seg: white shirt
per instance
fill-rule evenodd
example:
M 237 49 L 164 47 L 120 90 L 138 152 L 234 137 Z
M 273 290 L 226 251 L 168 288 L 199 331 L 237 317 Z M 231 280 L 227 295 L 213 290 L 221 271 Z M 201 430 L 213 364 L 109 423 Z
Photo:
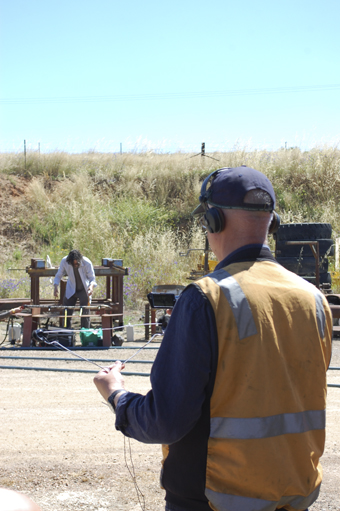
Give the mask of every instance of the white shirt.
M 73 265 L 66 262 L 67 256 L 66 256 L 61 260 L 60 266 L 56 275 L 54 279 L 54 285 L 59 285 L 62 277 L 66 275 L 68 276 L 66 287 L 65 295 L 67 299 L 74 295 L 76 291 L 76 282 L 74 273 L 73 269 Z M 85 291 L 87 291 L 90 284 L 92 283 L 95 288 L 97 285 L 95 278 L 94 269 L 91 261 L 87 257 L 83 256 L 83 258 L 78 268 L 81 279 L 84 286 Z

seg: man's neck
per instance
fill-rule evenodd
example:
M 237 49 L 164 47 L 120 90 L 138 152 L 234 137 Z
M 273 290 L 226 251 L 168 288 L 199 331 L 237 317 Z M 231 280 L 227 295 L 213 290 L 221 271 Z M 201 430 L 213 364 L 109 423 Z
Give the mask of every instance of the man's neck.
M 220 233 L 212 234 L 208 234 L 208 239 L 212 249 L 219 261 L 220 261 L 236 250 L 247 245 L 262 245 L 266 243 L 267 239 L 267 231 L 271 215 L 266 213 L 261 215 L 243 210 L 227 210 L 222 212 L 225 216 L 225 224 L 224 228 Z
M 217 258 L 220 261 L 224 259 L 234 252 L 243 247 L 249 245 L 259 245 L 259 246 L 267 244 L 267 239 L 262 237 L 256 236 L 248 236 L 243 238 L 244 237 L 233 238 L 229 237 L 224 239 L 219 245 L 214 247 L 215 249 L 214 251 Z

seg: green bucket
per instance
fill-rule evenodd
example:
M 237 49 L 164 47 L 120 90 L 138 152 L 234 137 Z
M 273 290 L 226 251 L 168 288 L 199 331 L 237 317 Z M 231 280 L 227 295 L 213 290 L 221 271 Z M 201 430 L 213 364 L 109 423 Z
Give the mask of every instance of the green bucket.
M 103 346 L 103 332 L 101 328 L 97 329 L 91 329 L 81 328 L 80 333 L 80 338 L 82 346 L 87 347 Z

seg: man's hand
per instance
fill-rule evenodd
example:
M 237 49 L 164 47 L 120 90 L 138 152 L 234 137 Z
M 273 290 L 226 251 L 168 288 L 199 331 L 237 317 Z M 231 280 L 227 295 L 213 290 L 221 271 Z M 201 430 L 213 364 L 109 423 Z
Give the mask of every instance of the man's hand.
M 26 306 L 19 306 L 19 307 L 11 309 L 10 312 L 11 315 L 13 315 L 22 311 L 25 307 Z
M 54 297 L 56 297 L 57 299 L 58 295 L 58 285 L 54 285 Z
M 106 367 L 102 370 L 95 376 L 93 381 L 103 398 L 107 401 L 109 397 L 115 390 L 124 389 L 124 379 L 121 374 L 121 370 L 126 366 L 122 362 L 118 361 L 113 364 L 112 366 Z
M 87 290 L 88 296 L 91 296 L 93 293 L 93 288 L 94 288 L 93 284 L 90 284 L 88 288 L 88 292 Z

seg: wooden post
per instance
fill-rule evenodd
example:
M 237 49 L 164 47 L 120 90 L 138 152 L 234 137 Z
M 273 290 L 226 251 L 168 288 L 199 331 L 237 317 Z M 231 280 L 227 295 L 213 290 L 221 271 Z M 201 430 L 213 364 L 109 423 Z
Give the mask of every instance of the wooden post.
M 106 278 L 106 300 L 110 300 L 111 298 L 110 292 L 111 290 L 111 278 L 112 277 L 108 276 Z
M 113 318 L 108 315 L 103 314 L 102 317 L 103 338 L 103 347 L 110 347 L 111 345 L 112 324 L 112 319 Z
M 23 347 L 30 347 L 32 334 L 33 329 L 32 328 L 32 314 L 31 314 L 24 317 L 23 336 L 22 348 Z
M 41 308 L 39 307 L 34 307 L 36 308 L 32 308 L 32 331 L 38 328 L 39 324 L 39 320 L 38 318 L 34 318 L 35 315 L 40 315 L 41 311 Z
M 39 277 L 37 276 L 31 275 L 31 299 L 34 305 L 38 305 L 39 303 Z

